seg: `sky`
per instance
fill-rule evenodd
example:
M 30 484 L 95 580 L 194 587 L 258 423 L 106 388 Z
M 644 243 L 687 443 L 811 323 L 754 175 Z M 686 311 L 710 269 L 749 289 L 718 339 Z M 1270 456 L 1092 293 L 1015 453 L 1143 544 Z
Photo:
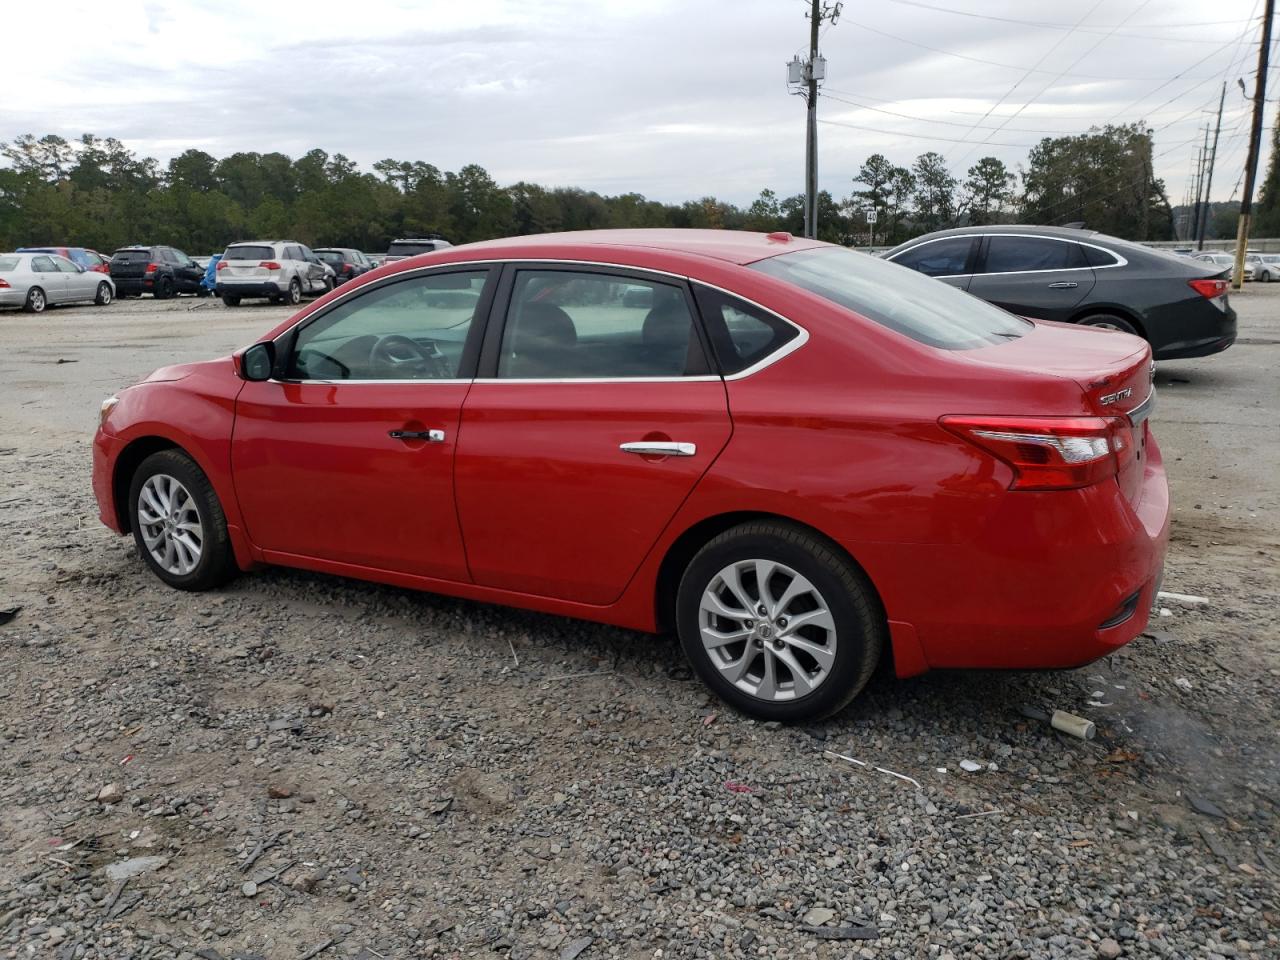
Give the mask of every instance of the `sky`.
M 352 0 L 179 2 L 175 0 L 64 0 L 55 7 L 11 3 L 3 19 L 10 94 L 0 112 L 0 141 L 25 133 L 112 136 L 162 162 L 190 147 L 221 157 L 235 151 L 303 153 L 314 147 L 347 155 L 367 170 L 377 159 L 424 160 L 444 170 L 479 163 L 503 185 L 522 180 L 676 202 L 709 195 L 746 205 L 766 186 L 782 196 L 803 192 L 805 108 L 785 83 L 785 63 L 808 47 L 808 0 Z M 828 74 L 819 103 L 819 186 L 841 199 L 860 187 L 851 181 L 865 157 L 877 151 L 905 167 L 924 151 L 938 150 L 960 176 L 981 156 L 994 155 L 1015 168 L 1043 136 L 1084 132 L 1090 125 L 1144 119 L 1155 129 L 1155 164 L 1174 205 L 1182 201 L 1205 123 L 1212 120 L 1223 80 L 1228 84 L 1213 200 L 1237 198 L 1249 132 L 1249 109 L 1236 78 L 1253 90 L 1261 0 L 881 0 L 848 0 L 838 21 L 821 33 Z

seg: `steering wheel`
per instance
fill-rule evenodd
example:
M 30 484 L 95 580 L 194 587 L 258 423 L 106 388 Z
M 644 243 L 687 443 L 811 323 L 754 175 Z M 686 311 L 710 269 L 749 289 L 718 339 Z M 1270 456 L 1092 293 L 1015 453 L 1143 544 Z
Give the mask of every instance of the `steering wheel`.
M 414 340 L 404 335 L 393 334 L 379 337 L 371 347 L 369 358 L 370 367 L 391 374 L 391 379 L 411 379 L 429 377 L 431 373 L 432 358 L 428 351 Z

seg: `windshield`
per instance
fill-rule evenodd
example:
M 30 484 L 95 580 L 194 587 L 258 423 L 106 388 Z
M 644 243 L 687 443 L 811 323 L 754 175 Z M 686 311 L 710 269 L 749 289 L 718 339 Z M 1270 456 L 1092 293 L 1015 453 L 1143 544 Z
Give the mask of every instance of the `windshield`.
M 228 247 L 222 259 L 238 261 L 253 261 L 270 260 L 276 257 L 273 248 L 269 246 L 244 245 Z
M 972 349 L 1019 337 L 1031 330 L 1032 324 L 955 288 L 903 266 L 839 247 L 821 247 L 773 257 L 751 264 L 751 268 L 807 290 L 919 342 L 944 349 Z

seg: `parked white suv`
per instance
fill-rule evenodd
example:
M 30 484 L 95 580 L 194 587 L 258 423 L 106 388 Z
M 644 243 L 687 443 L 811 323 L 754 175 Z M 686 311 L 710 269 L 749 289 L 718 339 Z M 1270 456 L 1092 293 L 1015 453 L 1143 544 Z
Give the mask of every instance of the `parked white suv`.
M 227 306 L 238 306 L 242 298 L 266 298 L 275 303 L 298 304 L 304 295 L 323 294 L 334 287 L 334 273 L 306 245 L 290 241 L 256 241 L 230 244 L 216 267 L 216 292 Z
M 422 238 L 404 238 L 393 240 L 383 261 L 387 263 L 401 260 L 424 253 L 432 252 L 453 246 L 450 242 L 437 234 L 432 234 Z

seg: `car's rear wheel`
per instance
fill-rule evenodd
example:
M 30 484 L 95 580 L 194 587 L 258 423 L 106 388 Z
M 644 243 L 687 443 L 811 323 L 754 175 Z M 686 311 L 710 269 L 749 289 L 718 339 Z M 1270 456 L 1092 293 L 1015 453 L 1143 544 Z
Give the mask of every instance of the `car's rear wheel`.
M 224 295 L 220 298 L 226 307 L 237 307 L 241 304 L 241 299 L 239 296 L 229 295 Z
M 301 283 L 295 278 L 290 281 L 287 294 L 286 303 L 291 306 L 295 306 L 300 303 L 302 296 Z
M 180 589 L 195 591 L 216 587 L 234 576 L 237 568 L 228 535 L 224 513 L 210 482 L 198 465 L 184 453 L 172 449 L 158 452 L 145 459 L 132 478 L 128 502 L 134 536 L 141 556 L 156 575 L 167 584 Z
M 166 278 L 162 278 L 156 285 L 154 291 L 154 295 L 155 299 L 168 299 L 172 297 L 174 290 L 172 281 Z
M 1122 317 L 1112 314 L 1099 313 L 1083 317 L 1077 322 L 1081 325 L 1116 330 L 1134 335 L 1140 336 L 1136 327 L 1129 321 Z
M 677 629 L 687 657 L 703 681 L 724 700 L 745 713 L 768 720 L 792 721 L 824 717 L 841 710 L 860 692 L 874 671 L 888 632 L 876 593 L 865 575 L 830 542 L 803 529 L 782 522 L 760 521 L 739 525 L 710 540 L 690 562 L 682 578 L 676 602 Z
M 28 292 L 23 308 L 26 312 L 35 313 L 42 313 L 47 307 L 47 299 L 45 293 L 42 288 L 36 287 L 31 287 Z
M 113 299 L 113 294 L 110 285 L 106 282 L 101 282 L 98 286 L 94 302 L 98 305 L 102 306 L 109 305 Z

